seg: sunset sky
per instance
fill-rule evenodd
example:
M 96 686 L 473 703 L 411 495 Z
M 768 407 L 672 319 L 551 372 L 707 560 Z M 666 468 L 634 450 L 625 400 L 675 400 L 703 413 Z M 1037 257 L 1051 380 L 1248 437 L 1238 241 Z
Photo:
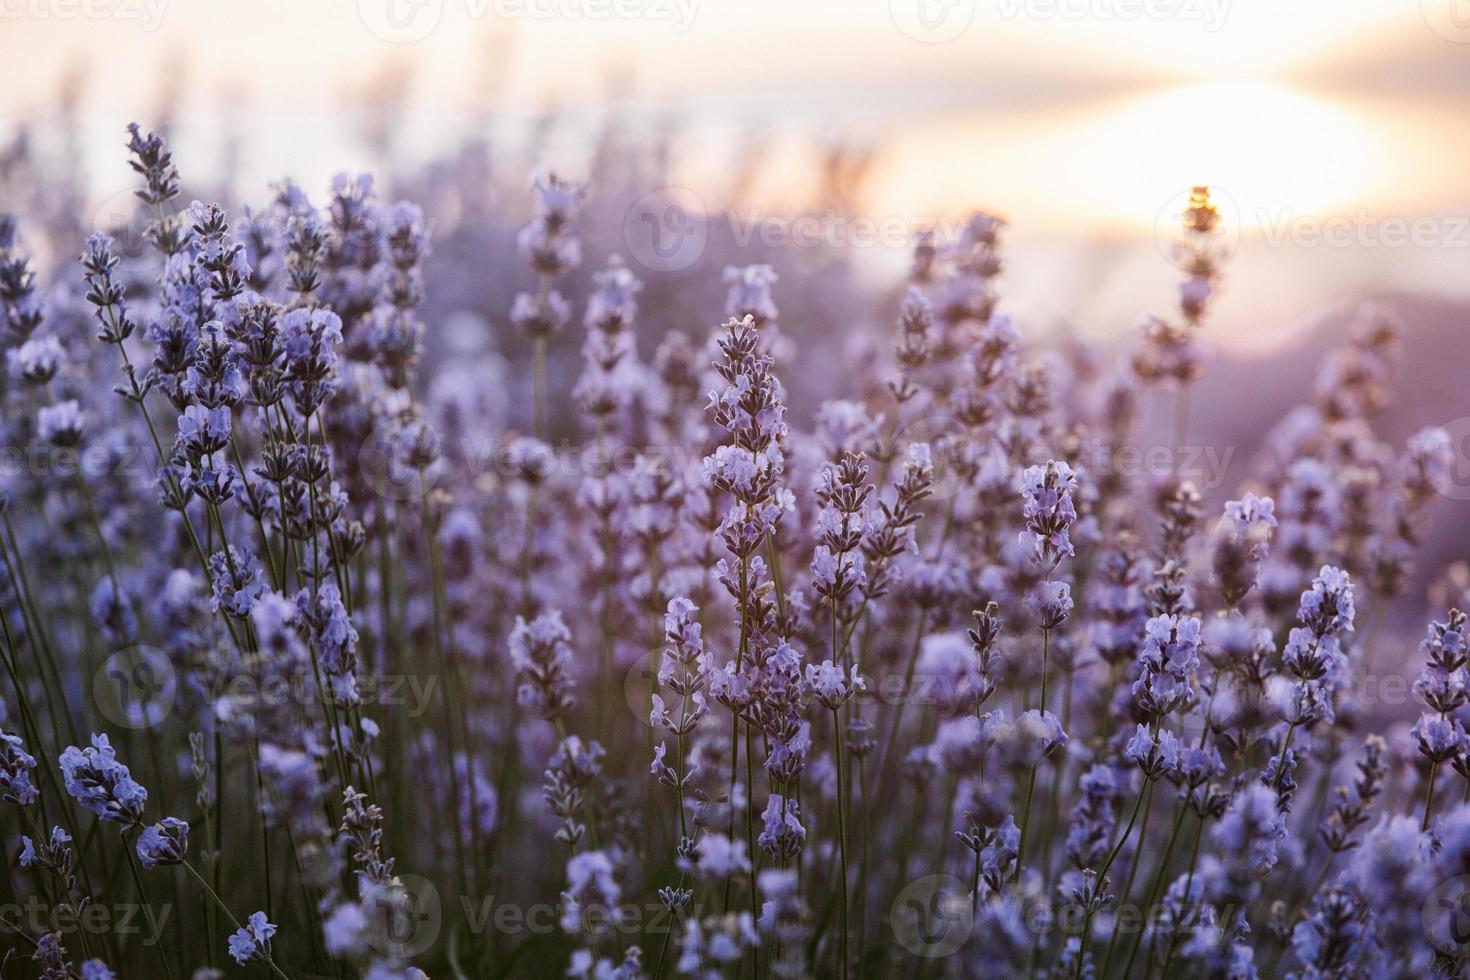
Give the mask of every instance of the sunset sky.
M 614 77 L 633 125 L 677 122 L 683 131 L 674 173 L 710 203 L 723 204 L 731 148 L 756 134 L 772 160 L 760 197 L 772 207 L 808 207 L 813 163 L 834 138 L 876 153 L 863 207 L 872 215 L 948 215 L 983 206 L 1011 219 L 1017 252 L 1058 255 L 1149 241 L 1174 200 L 1193 182 L 1213 184 L 1242 236 L 1238 259 L 1259 291 L 1230 298 L 1221 311 L 1299 319 L 1327 290 L 1409 288 L 1457 294 L 1470 290 L 1470 177 L 1470 4 L 1462 0 L 1249 0 L 850 0 L 794 4 L 784 0 L 570 0 L 253 0 L 0 0 L 0 59 L 7 65 L 0 133 L 45 109 L 70 65 L 87 64 L 80 111 L 86 139 L 101 149 L 118 143 L 119 120 L 148 117 L 168 80 L 181 89 L 178 146 L 197 168 L 218 165 L 226 107 L 249 106 L 252 126 L 241 162 L 247 180 L 294 174 L 309 187 L 368 159 L 349 110 L 392 64 L 404 72 L 410 156 L 430 157 L 490 109 L 511 126 L 554 104 L 567 113 L 571 129 L 605 109 Z M 1068 317 L 1051 261 L 1017 286 L 1047 317 Z M 88 152 L 89 178 L 98 194 L 127 178 L 117 153 Z M 1119 304 L 1138 305 L 1127 275 L 1110 279 Z M 1158 260 L 1153 248 L 1116 257 L 1121 266 Z

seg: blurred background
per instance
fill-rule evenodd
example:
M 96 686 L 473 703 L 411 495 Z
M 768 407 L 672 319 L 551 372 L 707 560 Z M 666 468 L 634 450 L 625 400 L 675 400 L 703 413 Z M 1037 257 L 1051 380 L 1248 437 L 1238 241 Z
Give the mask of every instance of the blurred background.
M 0 206 L 27 218 L 41 266 L 64 270 L 89 228 L 134 225 L 123 125 L 133 120 L 168 133 L 190 196 L 237 205 L 267 201 L 272 183 L 290 177 L 316 199 L 337 171 L 375 172 L 380 193 L 421 203 L 437 243 L 428 267 L 430 358 L 491 352 L 514 365 L 526 345 L 506 324 L 511 297 L 533 279 L 513 244 L 530 208 L 526 177 L 537 166 L 593 182 L 579 229 L 588 252 L 576 283 L 620 253 L 645 281 L 642 355 L 672 326 L 702 334 L 720 319 L 723 266 L 767 261 L 778 269 L 782 327 L 812 364 L 793 400 L 799 413 L 842 393 L 841 360 L 885 354 L 916 232 L 955 229 L 977 207 L 1006 217 L 1002 303 L 1028 341 L 1093 341 L 1104 353 L 1131 344 L 1143 313 L 1173 308 L 1179 276 L 1165 246 L 1190 184 L 1209 183 L 1227 221 L 1233 253 L 1206 336 L 1217 350 L 1196 398 L 1197 441 L 1231 454 L 1217 490 L 1233 488 L 1269 427 L 1310 394 L 1317 365 L 1366 301 L 1392 311 L 1405 326 L 1397 403 L 1381 418 L 1381 437 L 1395 443 L 1425 423 L 1450 423 L 1461 448 L 1461 480 L 1470 485 L 1466 326 L 1470 276 L 1470 5 L 1463 0 L 1295 0 L 1288 4 L 1218 0 L 490 0 L 272 0 L 203 3 L 180 0 L 0 0 Z M 571 330 L 552 354 L 553 377 L 572 383 L 580 340 Z M 518 372 L 508 371 L 504 392 L 514 424 Z
M 1259 349 L 1288 343 L 1321 307 L 1369 291 L 1408 289 L 1458 296 L 1469 290 L 1470 140 L 1470 5 L 1461 0 L 1294 0 L 1289 4 L 1215 0 L 741 0 L 255 0 L 249 4 L 176 0 L 2 0 L 0 14 L 6 137 L 28 136 L 46 168 L 75 168 L 94 208 L 130 184 L 120 148 L 122 123 L 169 124 L 186 178 L 236 187 L 248 200 L 285 175 L 318 193 L 335 171 L 371 169 L 400 179 L 408 169 L 434 165 L 481 141 L 495 147 L 488 164 L 515 194 L 532 162 L 585 174 L 610 124 L 629 145 L 659 149 L 666 182 L 692 190 L 708 210 L 729 208 L 753 223 L 764 215 L 839 210 L 916 228 L 985 207 L 1011 220 L 1009 305 L 1037 329 L 1073 328 L 1098 337 L 1130 329 L 1144 304 L 1171 298 L 1151 247 L 1158 217 L 1192 183 L 1209 183 L 1237 217 L 1241 236 L 1232 288 L 1219 307 L 1222 343 Z M 907 236 L 886 235 L 876 250 L 901 270 Z M 512 215 L 526 205 L 486 189 L 488 207 Z M 70 131 L 56 127 L 58 101 L 67 106 Z

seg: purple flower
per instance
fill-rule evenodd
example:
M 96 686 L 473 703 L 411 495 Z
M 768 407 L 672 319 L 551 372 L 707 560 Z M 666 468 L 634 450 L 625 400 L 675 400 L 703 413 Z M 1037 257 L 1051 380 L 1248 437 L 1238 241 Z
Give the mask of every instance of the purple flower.
M 582 253 L 580 240 L 565 233 L 565 222 L 555 222 L 544 217 L 536 217 L 517 234 L 517 241 L 521 254 L 539 274 L 545 277 L 561 276 L 581 265 Z
M 65 951 L 60 933 L 50 932 L 41 936 L 37 941 L 33 961 L 41 966 L 41 980 L 69 980 L 71 973 L 71 965 L 65 958 Z
M 1437 490 L 1455 479 L 1453 468 L 1457 458 L 1455 445 L 1448 431 L 1439 426 L 1431 426 L 1420 430 L 1410 437 L 1406 445 L 1407 468 L 1410 475 L 1405 479 L 1417 487 Z
M 9 365 L 13 374 L 22 379 L 31 383 L 44 385 L 55 377 L 66 354 L 56 338 L 49 335 L 29 338 L 17 348 L 8 352 Z
M 282 336 L 285 374 L 292 396 L 303 415 L 309 416 L 335 393 L 337 384 L 338 348 L 343 342 L 342 323 L 337 314 L 325 309 L 294 309 L 282 318 Z
M 1272 649 L 1274 645 L 1269 628 L 1259 626 L 1238 613 L 1238 611 L 1211 619 L 1203 629 L 1201 651 L 1215 666 L 1222 667 L 1243 664 L 1254 655 Z
M 1199 619 L 1189 616 L 1164 615 L 1151 618 L 1146 624 L 1144 641 L 1138 657 L 1140 673 L 1132 688 L 1134 699 L 1139 707 L 1150 714 L 1161 716 L 1192 705 L 1195 695 L 1192 684 L 1193 675 L 1199 666 L 1198 649 L 1201 630 Z
M 752 693 L 749 679 L 736 669 L 736 665 L 732 660 L 722 667 L 714 664 L 710 665 L 708 688 L 710 694 L 719 703 L 735 709 L 743 708 L 751 703 Z
M 1018 858 L 1021 841 L 1020 831 L 1013 818 L 1008 814 L 987 845 L 981 850 L 982 872 L 987 880 L 1002 880 L 1006 877 Z
M 36 760 L 26 752 L 21 738 L 13 733 L 0 731 L 0 787 L 4 790 L 5 798 L 23 806 L 33 804 L 38 796 L 38 792 L 31 780 L 31 771 L 36 767 Z
M 305 626 L 301 634 L 312 642 L 320 658 L 321 668 L 339 703 L 352 704 L 358 700 L 356 680 L 358 635 L 344 604 L 336 583 L 326 582 L 316 590 L 302 589 L 295 598 L 300 620 Z
M 1140 659 L 1153 670 L 1165 672 L 1182 679 L 1187 677 L 1198 665 L 1197 653 L 1201 632 L 1201 624 L 1197 617 L 1164 615 L 1151 618 L 1145 625 L 1145 637 Z
M 616 265 L 593 274 L 594 290 L 589 298 L 585 318 L 589 330 L 618 331 L 636 318 L 638 294 L 644 286 L 626 266 Z
M 585 851 L 574 855 L 568 861 L 566 870 L 568 885 L 562 894 L 563 908 L 560 922 L 563 930 L 571 935 L 586 932 L 595 933 L 605 931 L 613 920 L 622 890 L 615 880 L 613 864 L 604 851 Z
M 1065 582 L 1048 580 L 1040 582 L 1028 598 L 1028 602 L 1040 621 L 1042 629 L 1053 629 L 1065 623 L 1072 611 L 1073 607 L 1070 585 Z
M 771 794 L 763 814 L 764 827 L 756 842 L 776 860 L 784 863 L 799 852 L 806 837 L 806 831 L 799 819 L 799 806 L 795 800 L 789 800 L 779 794 Z
M 151 132 L 144 136 L 138 124 L 132 122 L 128 127 L 129 135 L 128 150 L 135 159 L 129 161 L 130 166 L 145 179 L 147 189 L 137 192 L 141 200 L 152 205 L 162 204 L 178 194 L 179 186 L 179 174 L 172 161 L 172 156 L 163 138 Z
M 776 319 L 778 313 L 771 294 L 771 288 L 779 277 L 770 266 L 761 264 L 742 267 L 728 266 L 724 271 L 724 281 L 728 288 L 725 309 L 725 316 L 736 318 L 751 317 L 757 326 Z
M 1362 915 L 1357 900 L 1345 889 L 1333 887 L 1314 896 L 1310 913 L 1293 930 L 1291 942 L 1296 958 L 1309 969 L 1307 976 L 1331 976 L 1347 964 L 1357 962 L 1368 953 L 1365 945 L 1371 935 L 1371 928 Z
M 186 407 L 178 422 L 178 447 L 195 458 L 211 455 L 229 445 L 232 417 L 229 408 L 207 408 L 197 403 Z
M 121 824 L 127 830 L 141 823 L 143 806 L 148 797 L 147 791 L 133 780 L 127 767 L 116 760 L 116 754 L 105 734 L 93 734 L 90 747 L 84 749 L 68 746 L 59 759 L 67 792 L 80 803 L 92 811 L 99 820 Z
M 824 402 L 818 411 L 815 421 L 816 431 L 831 457 L 836 458 L 847 452 L 859 452 L 869 445 L 876 434 L 875 423 L 863 403 L 842 399 L 831 399 Z
M 40 440 L 57 446 L 66 447 L 76 446 L 81 440 L 84 427 L 83 414 L 79 404 L 75 399 L 69 399 L 39 409 L 37 417 L 37 434 Z
M 107 575 L 100 580 L 91 597 L 90 610 L 94 621 L 101 629 L 108 642 L 115 646 L 126 646 L 135 642 L 137 635 L 137 623 L 131 600 L 124 591 L 120 596 L 113 578 Z
M 1023 517 L 1027 528 L 1021 534 L 1020 540 L 1031 548 L 1034 560 L 1047 569 L 1054 568 L 1061 558 L 1075 554 L 1068 532 L 1078 517 L 1071 495 L 1078 489 L 1078 481 L 1071 467 L 1066 462 L 1051 460 L 1044 466 L 1031 466 L 1024 471 L 1021 478 L 1021 490 L 1023 498 Z
M 1124 751 L 1125 758 L 1137 764 L 1150 779 L 1173 772 L 1179 764 L 1179 744 L 1175 735 L 1167 729 L 1161 729 L 1156 738 L 1145 725 L 1139 724 L 1133 736 L 1129 740 Z
M 1302 593 L 1297 618 L 1317 635 L 1321 636 L 1354 629 L 1353 622 L 1355 615 L 1353 587 L 1347 572 L 1330 565 L 1323 565 L 1317 577 L 1313 579 L 1310 588 Z
M 255 602 L 266 592 L 267 588 L 263 572 L 253 553 L 247 550 L 238 550 L 232 544 L 223 551 L 211 555 L 208 563 L 211 581 L 211 609 L 241 619 L 250 615 Z
M 764 766 L 773 779 L 783 783 L 791 781 L 801 774 L 806 767 L 808 754 L 811 748 L 810 723 L 802 721 L 794 729 L 783 733 L 780 737 L 770 736 L 770 750 L 764 762 Z
M 1261 880 L 1277 863 L 1281 843 L 1286 834 L 1285 820 L 1278 810 L 1276 794 L 1260 783 L 1250 783 L 1237 794 L 1230 807 L 1210 832 L 1210 838 L 1217 846 L 1224 862 L 1223 876 L 1218 885 L 1218 901 L 1248 903 L 1258 895 Z
M 62 874 L 69 874 L 72 864 L 72 853 L 70 847 L 71 838 L 61 827 L 53 827 L 47 840 L 38 845 L 28 836 L 22 836 L 22 851 L 18 860 L 22 867 L 41 867 Z
M 757 890 L 762 898 L 761 912 L 756 924 L 762 935 L 770 937 L 783 946 L 799 945 L 802 938 L 808 935 L 806 904 L 801 897 L 797 872 L 775 868 L 764 868 L 757 874 Z
M 677 596 L 669 600 L 664 617 L 665 635 L 672 647 L 666 650 L 666 656 L 679 663 L 688 664 L 697 662 L 704 653 L 702 627 L 698 619 L 699 607 L 686 597 Z
M 512 664 L 527 680 L 520 688 L 519 699 L 522 704 L 532 708 L 548 720 L 554 720 L 570 709 L 574 702 L 572 691 L 570 633 L 563 621 L 560 612 L 553 610 L 539 616 L 528 624 L 522 617 L 518 617 L 509 639 L 509 650 Z
M 1080 868 L 1096 867 L 1104 858 L 1112 842 L 1114 822 L 1113 803 L 1118 795 L 1117 776 L 1114 769 L 1106 765 L 1094 764 L 1082 774 L 1079 780 L 1079 797 L 1066 835 L 1066 853 L 1073 866 Z
M 150 869 L 161 866 L 177 865 L 183 861 L 188 849 L 189 828 L 187 823 L 176 818 L 168 817 L 158 823 L 144 828 L 136 843 L 136 850 L 143 867 Z
M 1229 501 L 1225 504 L 1224 513 L 1226 519 L 1231 522 L 1236 535 L 1242 538 L 1251 537 L 1277 525 L 1277 521 L 1274 515 L 1274 501 L 1270 496 L 1261 498 L 1252 493 L 1246 493 L 1241 499 Z
M 699 879 L 712 881 L 720 880 L 748 872 L 751 866 L 746 854 L 744 841 L 733 839 L 718 833 L 708 833 L 700 839 L 692 870 Z
M 1190 745 L 1179 753 L 1177 767 L 1178 775 L 1189 788 L 1196 788 L 1225 773 L 1225 766 L 1218 750 L 1215 745 Z
M 555 290 L 550 290 L 543 296 L 536 296 L 526 293 L 520 293 L 514 298 L 509 315 L 512 324 L 526 336 L 533 338 L 558 335 L 571 319 L 571 305 Z
M 268 921 L 264 912 L 258 911 L 251 915 L 245 927 L 240 928 L 228 938 L 227 946 L 229 955 L 240 965 L 268 959 L 271 952 L 271 939 L 277 931 L 277 926 Z
M 978 772 L 986 750 L 993 744 L 995 733 L 994 725 L 988 728 L 975 716 L 968 714 L 957 718 L 947 719 L 940 723 L 933 742 L 930 747 L 933 759 L 952 773 L 959 775 Z
M 1293 675 L 1302 680 L 1319 680 L 1345 668 L 1346 659 L 1335 636 L 1330 635 L 1320 636 L 1305 628 L 1298 627 L 1291 630 L 1282 655 L 1283 666 Z
M 1052 712 L 1032 709 L 1021 714 L 1016 720 L 1013 733 L 1013 761 L 1019 765 L 1034 765 L 1057 749 L 1066 746 L 1069 737 L 1063 729 L 1060 722 Z
M 816 698 L 829 709 L 835 710 L 843 705 L 858 691 L 867 689 L 863 678 L 859 676 L 857 666 L 852 664 L 846 672 L 829 659 L 824 661 L 819 665 L 807 665 L 805 672 L 806 680 Z
M 1466 618 L 1463 613 L 1456 615 L 1452 613 L 1449 622 L 1432 622 L 1426 629 L 1426 635 L 1420 646 L 1426 659 L 1432 664 L 1446 671 L 1456 671 L 1467 663 L 1467 645 L 1465 633 Z
M 1439 763 L 1463 755 L 1470 744 L 1470 739 L 1460 721 L 1425 712 L 1411 729 L 1418 751 L 1432 762 Z
M 336 958 L 349 958 L 362 954 L 367 944 L 368 934 L 368 920 L 361 906 L 354 902 L 347 902 L 337 906 L 324 921 L 322 927 L 324 943 L 328 954 Z
M 558 226 L 571 222 L 589 192 L 585 182 L 567 180 L 552 172 L 538 170 L 531 175 L 531 185 L 536 216 Z
M 814 582 L 819 591 L 824 590 L 831 591 L 836 581 L 839 568 L 839 559 L 826 545 L 820 545 L 814 550 L 811 568 Z
M 1438 883 L 1459 869 L 1443 868 L 1436 871 L 1433 865 L 1434 840 L 1421 830 L 1418 816 L 1395 815 L 1382 818 L 1365 836 L 1360 846 L 1353 851 L 1341 879 L 1371 916 L 1376 942 L 1393 951 L 1400 964 L 1396 969 L 1400 974 L 1406 966 L 1428 975 L 1432 951 L 1425 939 L 1430 935 L 1441 935 L 1458 944 L 1457 931 L 1450 931 L 1459 903 L 1444 900 L 1425 906 Z

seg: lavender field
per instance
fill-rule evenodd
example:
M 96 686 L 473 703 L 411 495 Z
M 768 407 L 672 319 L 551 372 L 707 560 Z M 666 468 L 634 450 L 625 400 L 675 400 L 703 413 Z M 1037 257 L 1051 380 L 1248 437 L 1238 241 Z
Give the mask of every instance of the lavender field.
M 405 115 L 379 90 L 360 120 L 377 176 L 346 166 L 330 181 L 254 180 L 251 167 L 219 165 L 171 111 L 114 121 L 95 150 L 66 90 L 0 136 L 0 849 L 0 976 L 49 980 L 502 977 L 1424 978 L 1470 976 L 1470 675 L 1464 304 L 1348 277 L 1307 340 L 1253 354 L 1230 345 L 1242 319 L 1221 317 L 1227 296 L 1271 291 L 1239 263 L 1241 196 L 1215 186 L 1164 187 L 1142 277 L 1112 269 L 1141 302 L 1126 330 L 1101 337 L 1027 321 L 1007 287 L 1048 277 L 1055 250 L 1011 247 L 1022 223 L 966 207 L 925 221 L 863 218 L 864 154 L 833 148 L 818 178 L 823 205 L 754 221 L 673 179 L 669 141 L 611 113 L 568 167 L 548 121 L 516 144 L 465 135 L 408 159 Z M 771 191 L 752 175 L 742 201 Z

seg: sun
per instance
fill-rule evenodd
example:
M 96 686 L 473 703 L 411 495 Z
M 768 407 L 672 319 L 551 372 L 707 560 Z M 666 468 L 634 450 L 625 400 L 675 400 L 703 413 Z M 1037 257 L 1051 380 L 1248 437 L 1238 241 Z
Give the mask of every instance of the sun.
M 1381 177 L 1382 163 L 1370 126 L 1352 113 L 1281 84 L 1265 82 L 1218 82 L 1181 87 L 1132 100 L 1096 115 L 1056 141 L 1043 167 L 1059 174 L 1086 159 L 1093 184 L 1087 199 L 1102 223 L 1132 226 L 1152 224 L 1169 197 L 1196 184 L 1208 183 L 1214 195 L 1236 214 L 1244 232 L 1264 226 L 1287 214 L 1318 213 L 1340 208 L 1370 191 Z

